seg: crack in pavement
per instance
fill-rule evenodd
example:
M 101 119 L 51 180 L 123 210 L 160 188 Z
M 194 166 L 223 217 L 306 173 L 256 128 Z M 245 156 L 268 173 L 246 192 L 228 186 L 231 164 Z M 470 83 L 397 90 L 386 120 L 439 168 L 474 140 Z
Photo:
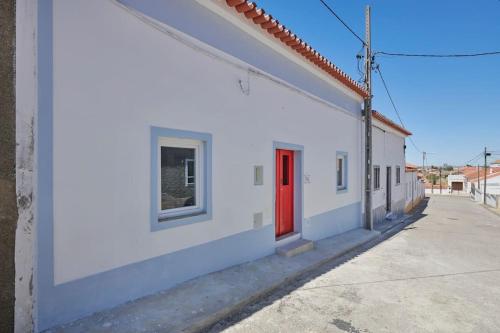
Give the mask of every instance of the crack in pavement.
M 394 282 L 414 280 L 447 277 L 452 276 L 465 275 L 486 273 L 495 272 L 500 272 L 500 267 L 499 269 L 481 270 L 476 271 L 460 272 L 455 273 L 441 274 L 422 276 L 418 276 L 403 278 L 391 279 L 360 282 L 337 284 L 321 286 L 306 288 L 301 288 L 296 291 L 314 290 L 315 289 L 330 288 L 348 286 L 362 285 L 382 283 L 390 282 Z

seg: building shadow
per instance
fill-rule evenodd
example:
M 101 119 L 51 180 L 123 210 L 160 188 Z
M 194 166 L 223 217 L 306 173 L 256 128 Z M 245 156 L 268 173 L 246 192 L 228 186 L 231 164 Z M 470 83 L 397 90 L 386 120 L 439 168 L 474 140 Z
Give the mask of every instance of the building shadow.
M 411 216 L 397 226 L 387 231 L 377 238 L 354 249 L 339 257 L 335 258 L 319 267 L 311 271 L 305 273 L 294 279 L 289 280 L 281 287 L 272 291 L 256 300 L 237 309 L 228 315 L 225 319 L 221 320 L 209 327 L 199 331 L 203 333 L 213 333 L 220 332 L 228 328 L 249 317 L 264 308 L 282 299 L 291 293 L 318 277 L 334 269 L 339 267 L 366 252 L 379 244 L 401 232 L 408 231 L 416 228 L 414 224 L 428 215 L 424 213 L 430 198 L 426 197 L 410 212 Z

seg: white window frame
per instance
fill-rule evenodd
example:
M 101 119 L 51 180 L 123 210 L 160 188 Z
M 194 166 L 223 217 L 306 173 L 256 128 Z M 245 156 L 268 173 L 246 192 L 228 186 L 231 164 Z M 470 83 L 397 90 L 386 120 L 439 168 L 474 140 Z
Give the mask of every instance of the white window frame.
M 157 196 L 158 217 L 160 220 L 198 214 L 203 212 L 205 207 L 203 206 L 204 200 L 204 191 L 203 187 L 204 181 L 203 177 L 204 163 L 203 159 L 204 153 L 203 151 L 204 147 L 203 142 L 199 140 L 179 138 L 163 137 L 159 137 L 157 149 L 158 149 L 158 169 L 158 182 L 157 186 L 158 190 Z M 195 206 L 181 207 L 171 209 L 161 210 L 162 193 L 161 192 L 161 147 L 184 148 L 190 148 L 195 150 Z
M 401 183 L 401 168 L 400 166 L 396 166 L 396 185 L 400 185 Z
M 374 190 L 380 190 L 381 186 L 380 182 L 381 174 L 381 170 L 380 166 L 376 165 L 378 166 L 373 166 L 373 186 Z M 378 188 L 377 185 L 377 178 L 375 170 L 377 169 L 378 171 Z
M 341 152 L 337 152 L 335 164 L 336 176 L 336 187 L 337 191 L 343 191 L 347 190 L 347 174 L 348 176 L 347 169 L 347 153 Z M 339 164 L 338 164 L 340 159 L 342 167 L 341 183 L 339 186 L 339 180 L 338 178 L 339 172 L 338 168 Z
M 195 159 L 187 158 L 185 160 L 185 185 L 186 187 L 190 185 L 195 185 L 196 181 L 196 166 Z M 195 175 L 192 176 L 189 176 L 189 169 L 188 164 L 191 162 L 195 163 L 194 164 Z M 191 183 L 189 180 L 190 177 L 194 178 L 194 179 Z

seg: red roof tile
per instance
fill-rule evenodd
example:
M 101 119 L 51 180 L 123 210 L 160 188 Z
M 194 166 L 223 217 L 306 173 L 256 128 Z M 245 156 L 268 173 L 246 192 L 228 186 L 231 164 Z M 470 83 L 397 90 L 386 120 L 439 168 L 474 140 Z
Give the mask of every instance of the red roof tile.
M 413 134 L 407 130 L 403 127 L 399 125 L 394 122 L 377 111 L 373 110 L 372 113 L 373 118 L 374 118 L 388 126 L 394 129 L 407 136 L 409 136 Z
M 369 97 L 365 88 L 351 78 L 332 63 L 304 42 L 283 25 L 281 24 L 270 15 L 265 13 L 263 9 L 257 7 L 257 3 L 243 0 L 226 0 L 227 5 L 234 8 L 238 13 L 242 13 L 247 19 L 251 19 L 256 25 L 260 25 L 260 27 L 276 37 L 286 46 L 294 50 L 340 82 L 354 92 L 364 98 Z
M 418 171 L 418 167 L 415 165 L 410 163 L 406 163 L 405 170 L 407 172 L 414 172 Z
M 469 181 L 477 181 L 478 177 L 478 171 L 477 167 L 472 166 L 470 167 L 465 167 L 459 168 L 459 172 L 465 176 Z M 498 176 L 500 176 L 500 168 L 498 167 L 487 167 L 486 173 L 487 173 L 486 177 L 487 179 L 492 178 Z M 479 171 L 479 178 L 480 180 L 484 180 L 484 167 L 480 166 Z

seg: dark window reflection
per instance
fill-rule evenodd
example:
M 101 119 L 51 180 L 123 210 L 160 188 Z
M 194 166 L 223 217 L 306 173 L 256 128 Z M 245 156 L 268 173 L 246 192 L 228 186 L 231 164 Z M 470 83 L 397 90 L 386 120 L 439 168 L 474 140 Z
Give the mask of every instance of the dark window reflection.
M 196 205 L 195 176 L 195 149 L 189 148 L 161 147 L 161 210 L 163 210 Z

